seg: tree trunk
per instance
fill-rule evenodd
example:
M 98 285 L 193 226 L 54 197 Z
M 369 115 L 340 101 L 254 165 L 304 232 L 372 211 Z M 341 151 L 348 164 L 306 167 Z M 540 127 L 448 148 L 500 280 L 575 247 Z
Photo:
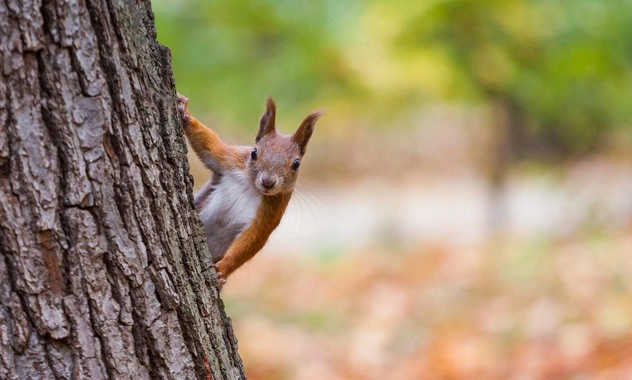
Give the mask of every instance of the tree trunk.
M 0 0 L 0 379 L 137 379 L 155 378 L 178 379 L 229 379 L 245 377 L 232 329 L 219 298 L 215 274 L 198 217 L 192 205 L 192 189 L 183 134 L 176 109 L 175 88 L 168 49 L 157 43 L 150 3 L 131 0 Z

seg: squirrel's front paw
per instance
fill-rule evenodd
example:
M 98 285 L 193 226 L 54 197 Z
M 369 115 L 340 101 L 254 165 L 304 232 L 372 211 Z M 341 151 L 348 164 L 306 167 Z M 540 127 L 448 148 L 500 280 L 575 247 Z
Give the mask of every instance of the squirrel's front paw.
M 216 270 L 218 283 L 220 290 L 224 287 L 223 286 L 226 282 L 226 277 L 222 271 L 219 264 L 221 263 L 215 263 L 214 266 Z
M 177 105 L 180 118 L 183 126 L 187 126 L 190 122 L 191 120 L 191 116 L 187 109 L 188 103 L 188 98 L 178 93 L 178 101 Z

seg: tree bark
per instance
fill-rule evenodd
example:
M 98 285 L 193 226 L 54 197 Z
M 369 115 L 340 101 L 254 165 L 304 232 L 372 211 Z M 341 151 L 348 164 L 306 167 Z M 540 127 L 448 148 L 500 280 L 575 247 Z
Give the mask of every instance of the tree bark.
M 169 50 L 157 43 L 150 3 L 132 0 L 0 0 L 0 379 L 212 379 L 244 378 L 244 373 L 233 332 L 219 296 L 214 271 L 199 220 L 193 208 L 192 187 L 183 134 L 176 108 L 176 96 Z

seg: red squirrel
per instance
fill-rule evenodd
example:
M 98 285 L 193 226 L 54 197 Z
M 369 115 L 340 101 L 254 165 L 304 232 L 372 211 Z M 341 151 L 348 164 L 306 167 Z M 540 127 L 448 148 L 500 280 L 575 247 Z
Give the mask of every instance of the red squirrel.
M 186 136 L 190 144 L 204 165 L 213 172 L 211 179 L 194 196 L 195 207 L 204 226 L 208 246 L 218 273 L 220 286 L 225 283 L 227 277 L 256 254 L 266 243 L 270 235 L 279 224 L 291 197 L 297 178 L 299 167 L 316 122 L 323 115 L 322 110 L 308 114 L 293 135 L 282 135 L 275 130 L 276 106 L 272 98 L 268 97 L 265 110 L 261 118 L 254 146 L 233 146 L 225 144 L 214 131 L 205 126 L 188 112 L 188 99 L 178 93 L 178 107 Z

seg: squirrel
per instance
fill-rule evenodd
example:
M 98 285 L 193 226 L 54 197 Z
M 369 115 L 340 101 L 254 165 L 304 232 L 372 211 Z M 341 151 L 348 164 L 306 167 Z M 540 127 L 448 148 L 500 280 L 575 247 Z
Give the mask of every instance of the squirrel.
M 205 166 L 213 172 L 210 179 L 194 196 L 194 204 L 205 229 L 207 243 L 217 272 L 220 288 L 226 281 L 227 277 L 261 250 L 271 234 L 279 224 L 290 200 L 298 175 L 298 170 L 317 121 L 323 114 L 322 110 L 311 112 L 292 135 L 283 135 L 276 131 L 276 105 L 272 97 L 267 98 L 265 111 L 261 117 L 254 146 L 233 146 L 225 144 L 214 131 L 201 123 L 188 112 L 188 99 L 178 93 L 178 109 L 185 134 L 191 146 Z

